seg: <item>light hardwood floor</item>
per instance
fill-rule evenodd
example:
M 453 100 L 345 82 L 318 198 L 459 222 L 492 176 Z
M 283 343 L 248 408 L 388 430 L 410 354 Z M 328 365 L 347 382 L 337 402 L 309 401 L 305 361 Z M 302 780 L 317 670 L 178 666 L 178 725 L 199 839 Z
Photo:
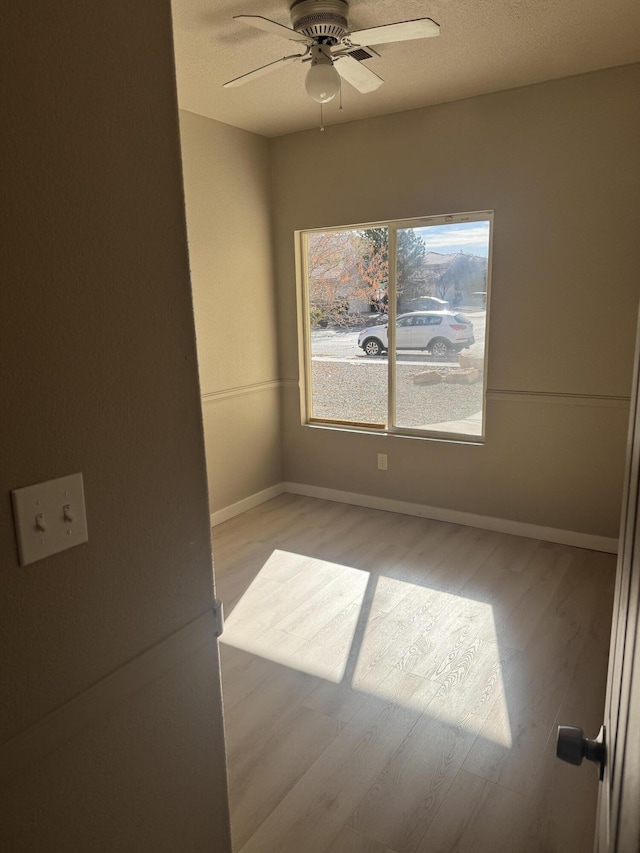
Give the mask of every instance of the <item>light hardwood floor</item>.
M 593 764 L 571 767 L 555 759 L 555 732 L 558 724 L 580 725 L 593 737 L 601 725 L 616 559 L 609 555 L 455 525 L 291 495 L 283 495 L 213 529 L 217 593 L 224 601 L 227 621 L 221 645 L 234 845 L 236 853 L 495 853 L 586 853 L 592 849 L 598 778 Z

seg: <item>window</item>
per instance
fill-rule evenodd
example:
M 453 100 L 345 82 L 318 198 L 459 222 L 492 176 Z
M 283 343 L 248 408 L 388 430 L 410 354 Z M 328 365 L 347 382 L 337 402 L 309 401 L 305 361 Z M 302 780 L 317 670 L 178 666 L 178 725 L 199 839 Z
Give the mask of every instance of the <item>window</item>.
M 485 212 L 363 225 L 355 227 L 300 232 L 301 292 L 305 366 L 304 407 L 306 423 L 400 434 L 480 440 L 484 437 L 486 343 L 491 256 L 492 214 Z

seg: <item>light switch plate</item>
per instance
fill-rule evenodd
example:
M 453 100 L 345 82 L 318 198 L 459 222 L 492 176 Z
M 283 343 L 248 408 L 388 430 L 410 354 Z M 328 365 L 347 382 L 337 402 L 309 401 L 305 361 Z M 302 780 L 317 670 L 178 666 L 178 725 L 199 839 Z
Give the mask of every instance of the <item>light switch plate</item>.
M 20 564 L 24 566 L 87 541 L 88 537 L 82 474 L 78 473 L 11 491 Z

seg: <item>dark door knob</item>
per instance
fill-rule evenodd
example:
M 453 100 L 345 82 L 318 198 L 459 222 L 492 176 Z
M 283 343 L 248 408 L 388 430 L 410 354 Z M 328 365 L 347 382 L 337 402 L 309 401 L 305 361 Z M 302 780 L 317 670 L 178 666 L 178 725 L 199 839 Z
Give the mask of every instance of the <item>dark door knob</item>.
M 578 727 L 564 726 L 558 726 L 556 756 L 569 764 L 581 765 L 583 757 L 600 765 L 600 780 L 603 778 L 606 759 L 605 727 L 602 726 L 596 739 L 586 738 L 582 729 Z

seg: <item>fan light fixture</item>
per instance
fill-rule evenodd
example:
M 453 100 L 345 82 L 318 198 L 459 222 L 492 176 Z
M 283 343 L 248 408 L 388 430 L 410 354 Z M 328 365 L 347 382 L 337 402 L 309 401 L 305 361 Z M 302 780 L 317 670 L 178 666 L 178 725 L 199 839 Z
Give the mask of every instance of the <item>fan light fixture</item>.
M 333 65 L 333 61 L 329 52 L 323 45 L 312 47 L 312 63 L 305 80 L 305 88 L 310 98 L 321 104 L 327 103 L 335 97 L 340 87 L 340 76 Z
M 338 73 L 332 65 L 315 65 L 310 68 L 305 81 L 305 86 L 307 93 L 311 99 L 321 104 L 329 102 L 335 97 L 339 90 L 340 84 L 340 78 Z
M 311 63 L 305 82 L 306 92 L 310 98 L 321 105 L 330 102 L 341 90 L 341 80 L 345 81 L 360 93 L 373 92 L 384 83 L 383 79 L 362 62 L 380 55 L 370 46 L 395 42 L 401 42 L 438 36 L 440 29 L 439 25 L 428 17 L 379 25 L 363 29 L 348 29 L 349 0 L 290 0 L 291 27 L 258 15 L 236 15 L 234 19 L 251 27 L 296 43 L 301 51 L 284 56 L 226 82 L 224 88 L 237 87 L 268 74 L 282 66 L 297 62 Z

